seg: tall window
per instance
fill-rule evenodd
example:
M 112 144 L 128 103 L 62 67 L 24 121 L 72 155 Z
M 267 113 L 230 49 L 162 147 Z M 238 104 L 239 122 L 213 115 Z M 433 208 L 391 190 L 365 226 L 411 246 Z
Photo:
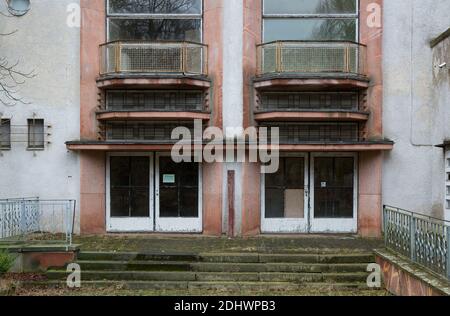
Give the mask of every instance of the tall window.
M 358 0 L 264 0 L 263 10 L 264 42 L 269 42 L 279 40 L 341 40 L 358 41 Z
M 0 119 L 0 149 L 4 149 L 3 150 L 12 148 L 11 147 L 11 127 L 10 120 L 8 119 Z
M 121 40 L 166 40 L 183 41 L 202 42 L 202 37 L 201 33 L 202 25 L 202 0 L 108 0 L 107 6 L 108 22 L 108 41 Z
M 28 119 L 28 149 L 44 149 L 45 145 L 45 137 L 44 133 L 45 129 L 44 124 L 44 120 L 42 119 Z

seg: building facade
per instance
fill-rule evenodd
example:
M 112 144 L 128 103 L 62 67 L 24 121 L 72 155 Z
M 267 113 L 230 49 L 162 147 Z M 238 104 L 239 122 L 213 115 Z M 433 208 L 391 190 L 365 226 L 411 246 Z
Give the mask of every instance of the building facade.
M 384 1 L 383 77 L 385 84 L 383 103 L 383 120 L 385 136 L 395 141 L 395 150 L 385 154 L 383 173 L 383 204 L 392 205 L 438 218 L 449 218 L 448 192 L 448 166 L 442 146 L 449 138 L 449 118 L 448 107 L 450 103 L 449 94 L 449 55 L 448 32 L 444 33 L 450 26 L 446 12 L 450 10 L 450 1 Z
M 0 57 L 2 66 L 9 67 L 18 64 L 13 70 L 26 74 L 32 73 L 29 79 L 16 75 L 17 85 L 6 77 L 4 69 L 1 70 L 2 83 L 11 86 L 11 90 L 18 92 L 13 95 L 18 101 L 6 97 L 3 87 L 0 91 L 0 113 L 1 125 L 0 150 L 0 198 L 37 197 L 48 199 L 70 199 L 79 200 L 79 155 L 66 149 L 65 140 L 79 137 L 79 76 L 80 72 L 79 59 L 79 28 L 75 25 L 68 25 L 68 9 L 75 7 L 80 2 L 69 0 L 43 0 L 34 2 L 30 10 L 23 16 L 9 10 L 5 1 L 0 1 Z
M 115 232 L 201 233 L 207 235 L 251 236 L 261 234 L 322 233 L 351 233 L 366 237 L 380 237 L 383 203 L 443 217 L 448 192 L 445 159 L 448 93 L 448 68 L 442 66 L 448 58 L 448 39 L 444 35 L 430 47 L 430 41 L 445 31 L 447 0 L 433 2 L 437 17 L 427 16 L 427 6 L 417 1 L 367 0 L 99 0 L 60 1 L 33 1 L 31 10 L 22 17 L 0 20 L 2 29 L 10 25 L 31 31 L 0 39 L 8 54 L 23 53 L 30 67 L 38 65 L 47 76 L 31 80 L 21 93 L 31 100 L 29 105 L 2 106 L 2 118 L 11 125 L 44 120 L 45 151 L 31 151 L 13 143 L 0 159 L 7 175 L 0 180 L 1 196 L 36 196 L 74 198 L 79 202 L 79 229 L 82 234 L 100 234 Z M 252 160 L 252 140 L 268 151 L 279 151 L 279 168 L 273 173 L 261 173 L 268 160 Z M 189 135 L 192 141 L 183 162 L 174 161 L 171 154 L 177 140 L 171 136 L 178 126 L 179 135 Z M 232 154 L 221 160 L 211 160 L 197 155 L 208 150 L 217 154 L 208 144 L 220 131 L 226 137 L 219 143 Z M 78 4 L 81 20 L 80 27 L 59 29 L 61 23 L 67 23 L 68 8 Z M 278 142 L 260 145 L 264 130 L 272 131 L 279 130 Z M 46 16 L 59 16 L 47 24 L 38 24 L 37 15 Z M 429 22 L 418 23 L 419 14 Z M 245 144 L 245 150 L 240 152 L 237 144 Z M 21 50 L 26 43 L 34 49 Z
M 67 142 L 68 149 L 80 153 L 80 175 L 81 231 L 85 233 L 128 232 L 202 232 L 209 235 L 253 235 L 263 233 L 302 233 L 317 232 L 358 233 L 364 236 L 379 236 L 381 228 L 381 186 L 383 151 L 392 149 L 393 143 L 384 139 L 382 127 L 382 73 L 381 62 L 382 26 L 375 23 L 377 14 L 381 14 L 382 3 L 375 1 L 243 1 L 115 1 L 81 1 L 81 66 L 80 139 Z M 178 125 L 193 130 L 195 119 L 203 128 L 216 127 L 224 131 L 228 138 L 243 138 L 242 130 L 249 127 L 279 127 L 280 168 L 274 174 L 261 174 L 261 161 L 251 162 L 247 150 L 244 161 L 229 160 L 176 163 L 171 159 L 171 130 Z M 374 24 L 366 23 L 374 15 Z

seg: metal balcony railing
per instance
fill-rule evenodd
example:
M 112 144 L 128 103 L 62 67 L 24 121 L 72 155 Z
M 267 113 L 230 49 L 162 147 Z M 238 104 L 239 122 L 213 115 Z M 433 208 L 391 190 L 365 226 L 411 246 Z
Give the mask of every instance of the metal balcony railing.
M 104 44 L 100 46 L 100 74 L 104 75 L 118 73 L 151 73 L 174 74 L 207 75 L 207 45 L 190 42 L 156 42 L 134 41 L 117 41 Z
M 258 76 L 276 73 L 307 74 L 341 73 L 346 74 L 366 75 L 366 46 L 353 42 L 331 41 L 322 42 L 320 41 L 277 41 L 257 45 L 257 51 L 258 67 L 257 72 Z
M 26 198 L 6 199 L 0 200 L 0 243 L 4 242 L 8 243 L 12 242 L 35 241 L 42 243 L 45 241 L 60 242 L 70 245 L 72 244 L 72 237 L 74 230 L 76 200 L 43 200 L 37 198 Z
M 386 247 L 404 256 L 408 257 L 411 261 L 445 277 L 450 281 L 450 222 L 411 212 L 397 208 L 384 205 L 383 220 L 384 235 Z

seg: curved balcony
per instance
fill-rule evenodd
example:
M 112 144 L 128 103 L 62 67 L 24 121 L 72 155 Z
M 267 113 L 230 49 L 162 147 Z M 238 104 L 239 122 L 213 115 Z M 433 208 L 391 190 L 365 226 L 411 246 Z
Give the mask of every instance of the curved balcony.
M 257 122 L 274 121 L 331 121 L 366 122 L 369 118 L 370 113 L 367 110 L 364 97 L 354 91 L 340 92 L 327 92 L 266 92 L 258 93 L 255 105 L 254 113 L 254 117 Z
M 366 75 L 366 46 L 353 42 L 331 41 L 278 41 L 257 45 L 257 56 L 258 62 L 257 75 L 254 86 L 258 89 L 278 89 L 283 88 L 301 90 L 309 90 L 329 88 L 352 88 L 363 89 L 368 87 L 369 81 Z
M 97 81 L 98 88 L 143 87 L 151 88 L 166 87 L 183 87 L 208 88 L 210 84 L 207 78 L 207 45 L 185 41 L 181 42 L 169 42 L 125 41 L 116 41 L 103 44 L 100 47 L 100 76 Z

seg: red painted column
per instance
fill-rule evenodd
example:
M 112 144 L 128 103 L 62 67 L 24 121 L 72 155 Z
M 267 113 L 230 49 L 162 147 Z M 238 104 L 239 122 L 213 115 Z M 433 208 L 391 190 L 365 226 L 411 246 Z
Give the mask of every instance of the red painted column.
M 383 0 L 360 0 L 360 39 L 361 43 L 367 45 L 367 62 L 366 60 L 367 73 L 370 79 L 370 85 L 367 91 L 367 98 L 370 115 L 367 127 L 368 139 L 377 140 L 383 138 L 382 117 L 383 86 L 382 67 L 382 43 L 383 29 L 382 25 L 375 25 L 377 20 L 382 23 L 382 16 Z M 381 237 L 382 213 L 382 174 L 383 152 L 362 152 L 359 157 L 359 173 L 358 230 L 359 234 L 363 237 Z
M 105 0 L 80 0 L 82 18 L 81 31 L 80 56 L 80 129 L 81 140 L 97 140 L 97 121 L 95 117 L 95 113 L 98 102 L 98 89 L 96 83 L 96 79 L 99 75 L 99 45 L 105 42 L 105 20 Z M 102 152 L 80 153 L 80 229 L 82 234 L 101 234 L 106 232 L 105 211 L 105 154 Z
M 223 127 L 222 113 L 222 109 L 223 55 L 223 37 L 222 33 L 223 13 L 223 0 L 206 0 L 204 3 L 204 43 L 208 45 L 208 77 L 212 80 L 211 97 L 211 102 L 212 118 L 209 125 L 221 128 Z M 217 163 L 203 164 L 203 235 L 220 236 L 222 233 L 222 206 L 224 178 L 223 175 L 223 163 Z
M 261 43 L 262 37 L 262 0 L 244 0 L 244 23 L 243 46 L 243 70 L 244 76 L 243 99 L 243 122 L 244 128 L 251 126 L 255 126 L 255 122 L 253 118 L 253 107 L 255 91 L 253 84 L 253 79 L 256 74 L 257 68 L 257 57 L 256 45 Z M 260 234 L 261 217 L 260 192 L 260 182 L 261 176 L 259 163 L 249 163 L 247 162 L 242 164 L 242 215 L 241 234 L 244 236 L 251 236 Z

